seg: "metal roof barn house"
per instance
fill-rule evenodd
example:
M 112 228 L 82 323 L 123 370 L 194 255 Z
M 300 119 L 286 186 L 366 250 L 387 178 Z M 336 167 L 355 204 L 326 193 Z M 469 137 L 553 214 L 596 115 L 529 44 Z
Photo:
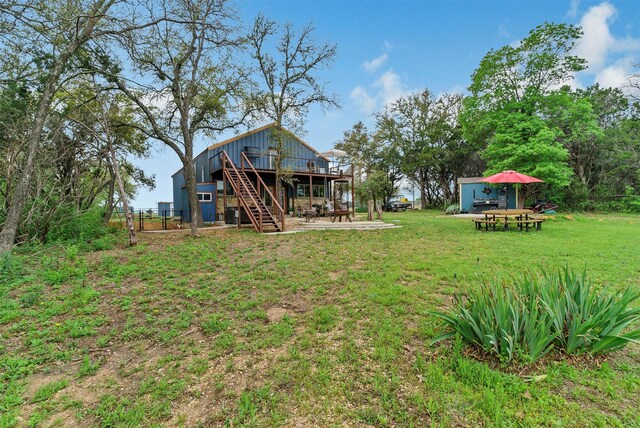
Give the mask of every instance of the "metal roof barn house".
M 353 166 L 323 158 L 318 151 L 291 133 L 285 138 L 282 156 L 282 166 L 292 178 L 291 183 L 282 183 L 280 196 L 276 197 L 276 150 L 272 132 L 276 124 L 269 124 L 210 146 L 193 159 L 196 176 L 196 185 L 204 222 L 222 221 L 238 224 L 250 224 L 259 232 L 284 230 L 285 214 L 322 207 L 329 201 L 333 183 L 349 181 L 353 191 Z M 183 212 L 187 222 L 191 217 L 183 172 L 182 168 L 172 175 L 174 210 Z M 355 210 L 352 203 L 348 209 Z

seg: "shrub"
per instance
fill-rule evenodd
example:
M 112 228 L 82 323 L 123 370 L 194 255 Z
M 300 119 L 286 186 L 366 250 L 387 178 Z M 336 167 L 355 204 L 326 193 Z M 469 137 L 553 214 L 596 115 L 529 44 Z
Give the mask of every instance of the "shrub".
M 628 289 L 618 296 L 606 288 L 599 292 L 593 288 L 585 273 L 577 274 L 568 268 L 555 272 L 536 275 L 526 274 L 510 288 L 495 280 L 472 291 L 466 298 L 456 298 L 456 306 L 450 314 L 431 312 L 444 321 L 447 331 L 436 338 L 434 342 L 459 334 L 465 341 L 500 357 L 505 363 L 517 359 L 523 362 L 534 362 L 554 348 L 569 354 L 600 354 L 622 349 L 628 342 L 640 340 L 640 328 L 626 333 L 625 329 L 640 318 L 640 309 L 628 308 L 640 295 Z
M 21 276 L 23 272 L 22 260 L 18 257 L 9 252 L 4 252 L 6 253 L 0 254 L 0 283 L 4 283 L 6 284 L 15 279 Z
M 52 221 L 52 226 L 47 236 L 47 240 L 51 242 L 89 242 L 103 237 L 109 233 L 108 227 L 104 224 L 102 214 L 102 208 L 95 207 L 83 212 L 76 211 L 74 207 L 68 206 L 63 206 L 56 212 L 56 216 Z
M 459 205 L 455 204 L 452 204 L 447 207 L 445 211 L 446 214 L 450 214 L 451 215 L 460 213 L 460 209 Z

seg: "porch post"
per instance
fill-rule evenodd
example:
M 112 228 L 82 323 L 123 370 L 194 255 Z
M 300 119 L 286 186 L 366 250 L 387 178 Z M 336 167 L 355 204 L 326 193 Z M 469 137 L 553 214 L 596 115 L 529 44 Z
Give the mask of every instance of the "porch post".
M 297 189 L 297 185 L 293 184 L 292 185 L 292 217 L 295 217 L 297 213 L 296 212 L 296 205 Z
M 309 197 L 309 201 L 310 203 L 309 208 L 310 210 L 314 208 L 312 206 L 313 202 L 313 198 L 312 193 L 313 195 L 313 190 L 312 185 L 313 187 L 312 179 L 313 177 L 310 173 L 309 178 L 309 192 L 310 190 Z
M 223 224 L 226 224 L 226 220 L 227 202 L 227 191 L 226 193 L 227 188 L 226 175 L 223 167 L 223 220 Z
M 351 179 L 352 207 L 352 212 L 354 220 L 355 218 L 355 188 L 354 171 L 353 162 L 351 165 L 351 174 L 352 172 Z

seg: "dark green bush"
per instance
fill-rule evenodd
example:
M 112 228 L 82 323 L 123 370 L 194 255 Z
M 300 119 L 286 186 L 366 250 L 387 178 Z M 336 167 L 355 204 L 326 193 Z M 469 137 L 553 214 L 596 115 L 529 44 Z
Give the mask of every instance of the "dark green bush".
M 52 222 L 55 226 L 51 228 L 47 236 L 47 240 L 51 242 L 68 241 L 88 241 L 105 236 L 109 231 L 103 221 L 102 210 L 98 207 L 82 212 L 76 211 L 74 207 L 63 207 L 58 210 L 56 219 Z
M 460 209 L 459 205 L 455 204 L 452 204 L 447 207 L 445 211 L 446 214 L 450 214 L 451 215 L 460 213 Z
M 451 314 L 432 312 L 444 321 L 447 331 L 436 338 L 434 342 L 459 334 L 466 341 L 500 357 L 506 363 L 515 359 L 525 363 L 534 362 L 555 348 L 567 354 L 600 354 L 622 349 L 628 342 L 640 340 L 640 328 L 625 333 L 625 329 L 640 318 L 640 309 L 629 309 L 631 305 L 640 295 L 628 289 L 619 295 L 606 288 L 600 291 L 594 289 L 584 273 L 578 274 L 566 268 L 557 272 L 536 275 L 528 274 L 509 287 L 495 280 L 472 291 L 467 297 L 457 298 L 456 305 Z
M 5 252 L 7 253 L 0 254 L 0 283 L 7 284 L 14 279 L 19 277 L 23 272 L 23 267 L 22 260 L 18 257 L 14 255 L 9 252 Z

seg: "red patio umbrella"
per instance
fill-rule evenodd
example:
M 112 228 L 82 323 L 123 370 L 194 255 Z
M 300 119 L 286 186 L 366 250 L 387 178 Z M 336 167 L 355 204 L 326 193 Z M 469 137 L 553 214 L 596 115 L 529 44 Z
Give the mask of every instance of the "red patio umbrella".
M 515 171 L 511 170 L 507 170 L 487 177 L 485 177 L 478 181 L 493 183 L 501 183 L 524 184 L 540 182 L 544 182 L 544 181 L 534 177 L 519 173 Z
M 532 183 L 545 182 L 542 180 L 534 177 L 519 173 L 515 171 L 511 170 L 506 170 L 496 174 L 492 175 L 488 177 L 485 177 L 479 180 L 478 181 L 496 184 L 500 183 L 511 184 L 527 184 Z M 518 203 L 518 190 L 516 187 L 516 207 Z

